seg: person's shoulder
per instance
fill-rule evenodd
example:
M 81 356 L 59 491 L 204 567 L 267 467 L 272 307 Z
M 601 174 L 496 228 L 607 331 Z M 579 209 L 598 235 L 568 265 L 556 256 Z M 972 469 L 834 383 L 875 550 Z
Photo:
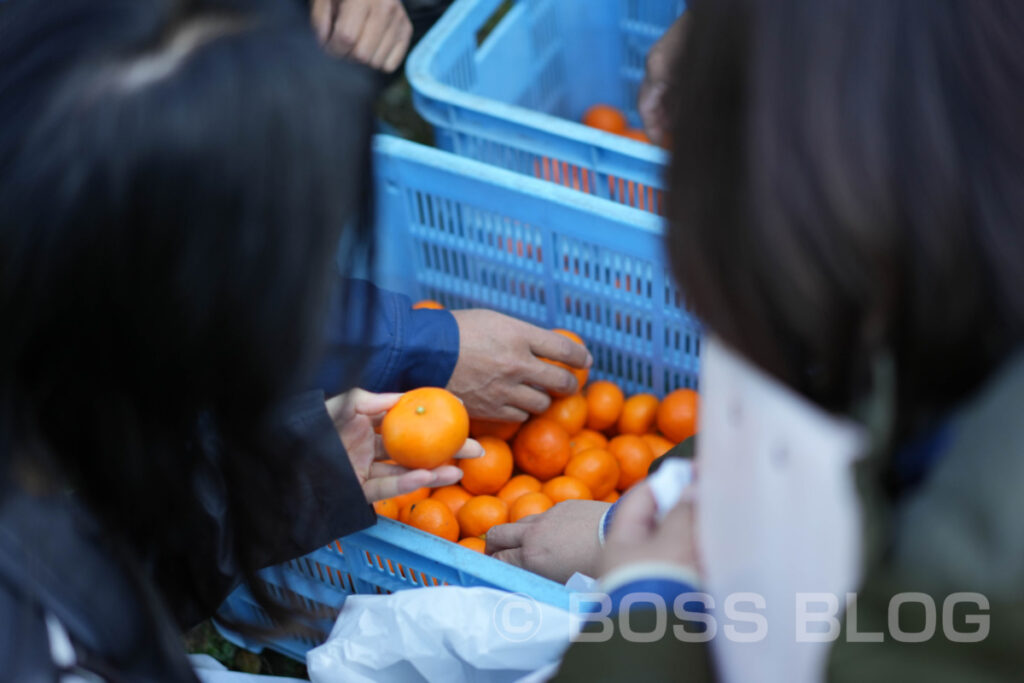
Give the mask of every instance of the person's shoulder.
M 894 561 L 901 571 L 938 583 L 972 587 L 981 591 L 1016 593 L 1024 580 L 1024 515 L 1020 514 L 1021 493 L 1024 489 L 1024 423 L 1019 414 L 1024 401 L 1024 354 L 1008 361 L 995 376 L 958 410 L 949 422 L 947 444 L 921 484 L 894 511 Z

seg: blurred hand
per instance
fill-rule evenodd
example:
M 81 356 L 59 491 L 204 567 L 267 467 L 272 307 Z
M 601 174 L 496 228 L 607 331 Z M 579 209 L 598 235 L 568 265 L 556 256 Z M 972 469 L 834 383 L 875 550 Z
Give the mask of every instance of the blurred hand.
M 666 145 L 666 133 L 668 129 L 668 116 L 665 104 L 665 97 L 673 82 L 671 70 L 675 58 L 684 43 L 688 25 L 688 16 L 684 13 L 651 49 L 647 55 L 645 77 L 638 94 L 638 110 L 643 122 L 646 134 L 655 145 Z
M 388 73 L 394 72 L 401 64 L 408 50 L 413 31 L 413 26 L 400 0 L 313 0 L 311 7 L 311 16 L 314 29 L 321 43 L 334 55 L 349 58 Z
M 656 520 L 657 506 L 652 492 L 648 484 L 642 483 L 631 489 L 618 505 L 613 516 L 599 564 L 600 576 L 604 576 L 612 571 L 631 564 L 653 562 L 676 564 L 696 571 L 698 567 L 695 533 L 695 518 L 692 496 L 685 493 L 680 503 L 673 508 L 659 524 Z
M 494 527 L 488 532 L 486 552 L 505 562 L 529 570 L 562 584 L 577 571 L 593 576 L 597 570 L 601 552 L 598 530 L 601 518 L 611 504 L 595 501 L 569 500 L 558 504 L 541 514 L 526 517 L 518 522 Z
M 432 470 L 412 470 L 396 465 L 377 462 L 388 459 L 379 436 L 374 430 L 389 409 L 394 406 L 402 394 L 374 394 L 357 388 L 328 400 L 326 406 L 368 501 L 372 502 L 399 495 L 424 487 L 438 487 L 453 484 L 462 478 L 462 469 L 448 464 Z M 469 439 L 455 458 L 475 458 L 484 454 L 479 442 Z
M 591 367 L 592 358 L 586 348 L 558 334 L 489 310 L 474 309 L 452 311 L 459 328 L 460 340 L 459 358 L 447 388 L 463 400 L 471 416 L 475 418 L 517 422 L 526 420 L 529 413 L 541 413 L 550 405 L 551 399 L 547 392 L 571 393 L 577 390 L 577 380 L 571 372 L 540 360 L 541 357 L 561 362 L 571 367 L 582 368 Z

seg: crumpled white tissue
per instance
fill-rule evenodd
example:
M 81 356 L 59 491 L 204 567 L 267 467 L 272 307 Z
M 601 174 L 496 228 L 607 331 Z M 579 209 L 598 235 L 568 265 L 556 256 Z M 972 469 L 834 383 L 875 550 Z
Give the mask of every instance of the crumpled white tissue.
M 387 595 L 350 595 L 327 641 L 307 654 L 307 666 L 312 683 L 407 683 L 417 681 L 456 683 L 497 683 L 539 679 L 534 674 L 542 669 L 553 673 L 576 627 L 569 612 L 522 595 L 486 588 L 435 587 L 400 591 Z
M 657 506 L 657 518 L 661 520 L 681 501 L 685 494 L 692 497 L 694 490 L 688 488 L 694 481 L 692 462 L 681 458 L 667 458 L 655 473 L 651 474 L 646 480 L 655 498 Z

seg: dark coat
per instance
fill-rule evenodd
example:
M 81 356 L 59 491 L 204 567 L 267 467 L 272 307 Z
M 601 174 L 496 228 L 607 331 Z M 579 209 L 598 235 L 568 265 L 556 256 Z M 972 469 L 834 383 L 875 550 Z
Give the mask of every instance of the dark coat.
M 57 681 L 61 671 L 88 671 L 108 681 L 195 681 L 180 639 L 181 627 L 210 616 L 240 579 L 226 540 L 226 525 L 215 504 L 207 506 L 206 522 L 191 530 L 196 541 L 187 561 L 205 569 L 207 580 L 200 591 L 180 580 L 172 559 L 144 567 L 116 544 L 81 506 L 68 494 L 37 495 L 9 485 L 0 495 L 0 681 Z M 286 500 L 266 501 L 287 513 L 290 531 L 286 537 L 266 538 L 259 551 L 267 566 L 308 553 L 338 537 L 372 525 L 376 521 L 318 391 L 295 400 L 284 408 L 282 429 L 304 445 L 295 466 L 305 479 L 303 495 Z M 67 639 L 74 651 L 64 653 L 61 644 Z

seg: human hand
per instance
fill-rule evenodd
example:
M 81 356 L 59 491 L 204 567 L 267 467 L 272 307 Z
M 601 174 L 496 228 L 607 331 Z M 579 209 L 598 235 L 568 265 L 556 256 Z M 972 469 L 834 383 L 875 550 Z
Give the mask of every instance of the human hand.
M 447 464 L 431 470 L 411 470 L 397 465 L 379 462 L 388 459 L 379 436 L 374 430 L 389 409 L 394 406 L 402 394 L 374 394 L 358 388 L 325 401 L 326 406 L 368 501 L 372 502 L 399 495 L 424 487 L 438 487 L 453 484 L 462 478 L 462 469 Z M 483 456 L 483 449 L 476 440 L 468 439 L 455 458 L 473 458 Z
M 638 108 L 647 136 L 654 144 L 665 145 L 668 127 L 668 116 L 665 104 L 665 97 L 672 84 L 671 70 L 674 60 L 684 43 L 689 22 L 687 14 L 682 14 L 651 49 L 647 55 L 645 77 L 640 88 L 638 98 Z
M 394 72 L 401 64 L 408 50 L 413 31 L 413 26 L 400 0 L 313 0 L 311 7 L 311 18 L 317 37 L 330 53 L 342 57 L 347 57 L 388 73 Z
M 558 504 L 543 513 L 526 517 L 518 522 L 493 527 L 487 534 L 486 552 L 507 563 L 527 569 L 562 584 L 578 571 L 592 576 L 597 568 L 601 549 L 598 530 L 602 517 L 611 504 L 596 501 L 568 500 Z
M 458 360 L 447 387 L 463 400 L 472 418 L 522 423 L 530 413 L 538 414 L 547 409 L 552 401 L 546 390 L 566 394 L 578 390 L 576 377 L 567 370 L 541 360 L 545 358 L 578 368 L 589 368 L 593 360 L 586 348 L 561 335 L 496 312 L 482 309 L 452 311 L 459 328 L 460 344 Z
M 605 576 L 615 570 L 628 565 L 651 562 L 677 565 L 697 572 L 698 566 L 692 487 L 683 493 L 681 500 L 665 517 L 661 522 L 657 522 L 657 505 L 652 491 L 646 483 L 640 483 L 627 494 L 618 505 L 612 518 L 599 564 L 599 576 Z

